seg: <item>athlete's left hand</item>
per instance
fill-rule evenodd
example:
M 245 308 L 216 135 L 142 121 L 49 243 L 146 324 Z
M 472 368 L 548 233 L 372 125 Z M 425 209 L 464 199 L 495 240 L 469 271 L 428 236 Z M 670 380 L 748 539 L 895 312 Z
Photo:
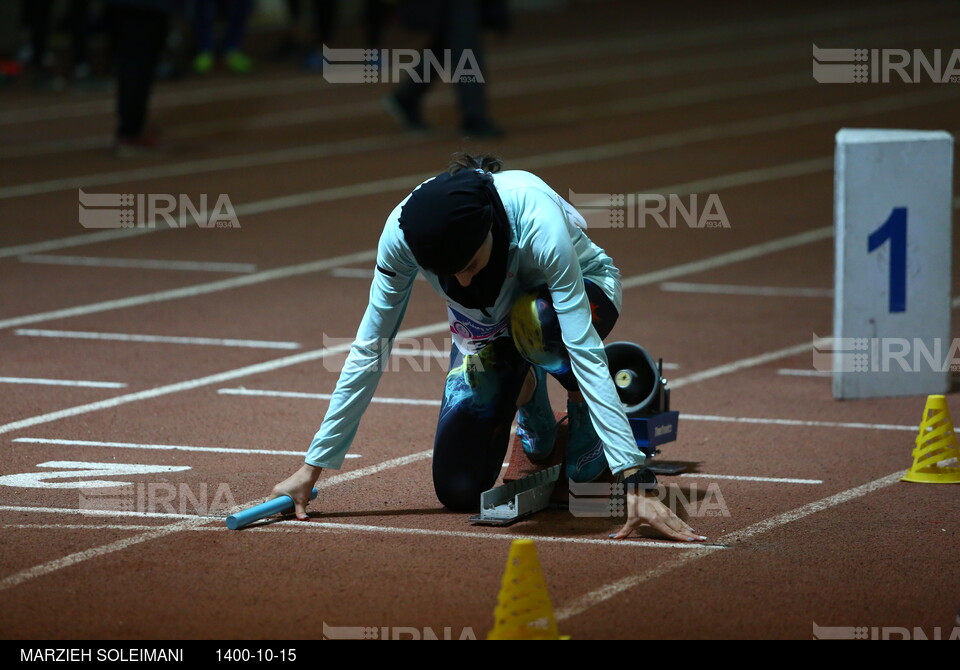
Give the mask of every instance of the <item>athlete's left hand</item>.
M 670 539 L 687 542 L 704 541 L 708 538 L 698 534 L 685 522 L 681 519 L 668 507 L 661 502 L 655 491 L 627 491 L 627 522 L 613 538 L 622 539 L 627 537 L 645 523 Z

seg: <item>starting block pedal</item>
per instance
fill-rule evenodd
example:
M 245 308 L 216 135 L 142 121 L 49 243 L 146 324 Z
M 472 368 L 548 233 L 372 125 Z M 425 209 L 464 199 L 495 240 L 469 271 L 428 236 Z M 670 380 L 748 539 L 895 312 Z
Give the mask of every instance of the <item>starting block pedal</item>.
M 544 509 L 549 506 L 554 487 L 559 477 L 561 465 L 555 465 L 551 467 L 491 489 L 481 494 L 481 505 L 480 514 L 469 519 L 473 523 L 479 525 L 505 526 Z

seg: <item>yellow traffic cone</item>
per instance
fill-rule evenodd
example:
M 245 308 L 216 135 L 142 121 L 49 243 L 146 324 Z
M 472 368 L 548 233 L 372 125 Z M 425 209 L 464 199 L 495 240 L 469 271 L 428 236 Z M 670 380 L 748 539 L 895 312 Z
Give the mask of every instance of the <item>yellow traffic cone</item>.
M 487 640 L 557 640 L 570 638 L 559 634 L 552 606 L 539 562 L 534 542 L 528 539 L 519 539 L 512 542 L 495 613 L 494 629 L 487 636 Z
M 960 450 L 945 397 L 941 395 L 929 395 L 927 401 L 913 452 L 914 463 L 901 481 L 924 483 L 960 483 L 960 468 L 957 464 L 960 454 Z

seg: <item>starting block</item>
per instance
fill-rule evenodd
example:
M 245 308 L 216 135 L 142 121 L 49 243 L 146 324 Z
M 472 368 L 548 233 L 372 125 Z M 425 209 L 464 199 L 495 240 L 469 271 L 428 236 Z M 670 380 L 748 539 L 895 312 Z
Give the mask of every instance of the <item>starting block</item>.
M 550 506 L 551 495 L 559 476 L 561 466 L 558 464 L 489 490 L 481 494 L 481 505 L 480 514 L 469 519 L 473 524 L 505 526 Z
M 679 412 L 670 408 L 670 391 L 662 372 L 662 360 L 656 363 L 644 348 L 632 342 L 614 342 L 605 347 L 609 368 L 638 446 L 649 460 L 661 452 L 659 447 L 677 439 Z M 564 471 L 568 424 L 565 413 L 557 413 L 557 435 L 554 449 L 548 458 L 539 462 L 530 461 L 518 437 L 514 438 L 509 457 L 509 464 L 503 476 L 504 484 L 481 494 L 481 514 L 470 518 L 471 523 L 485 525 L 507 525 L 552 505 L 566 507 L 569 499 L 568 481 L 559 474 Z M 657 475 L 678 475 L 687 468 L 681 463 L 650 463 L 646 466 Z M 614 484 L 618 479 L 607 469 L 595 482 Z

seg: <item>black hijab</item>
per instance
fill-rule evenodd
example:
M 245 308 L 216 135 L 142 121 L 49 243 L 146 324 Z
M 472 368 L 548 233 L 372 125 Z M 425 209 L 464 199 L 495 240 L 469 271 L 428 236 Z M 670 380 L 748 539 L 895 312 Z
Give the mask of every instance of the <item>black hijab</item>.
M 437 275 L 440 286 L 449 298 L 464 307 L 482 310 L 495 304 L 505 278 L 510 237 L 508 219 L 490 174 L 482 171 L 465 169 L 453 174 L 443 173 L 414 191 L 401 210 L 399 224 L 406 241 L 422 269 Z M 493 237 L 493 246 L 488 264 L 473 277 L 469 286 L 462 287 L 454 275 L 464 269 L 483 244 L 489 231 Z

